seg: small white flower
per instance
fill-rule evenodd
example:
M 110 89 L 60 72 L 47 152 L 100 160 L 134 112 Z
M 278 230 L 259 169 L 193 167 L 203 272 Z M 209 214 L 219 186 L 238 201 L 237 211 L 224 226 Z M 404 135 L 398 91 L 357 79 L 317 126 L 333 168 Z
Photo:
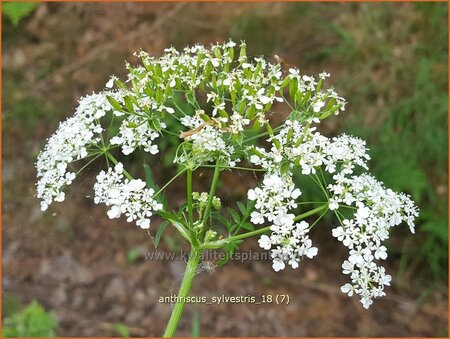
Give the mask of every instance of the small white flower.
M 318 101 L 313 104 L 313 111 L 317 113 L 318 112 L 320 112 L 321 108 L 324 107 L 325 103 L 322 101 Z
M 111 76 L 107 83 L 105 85 L 106 88 L 111 89 L 114 85 L 114 83 L 117 78 L 118 77 L 112 76 Z
M 121 210 L 119 206 L 112 206 L 110 210 L 107 211 L 107 214 L 110 219 L 119 218 L 121 215 Z
M 251 222 L 255 224 L 263 224 L 264 222 L 264 218 L 262 214 L 255 211 L 253 212 L 252 212 L 250 216 L 251 218 Z
M 387 248 L 384 246 L 380 246 L 376 248 L 374 255 L 376 259 L 380 259 L 385 260 L 387 257 Z
M 332 210 L 337 210 L 339 208 L 339 204 L 337 200 L 338 199 L 333 199 L 332 197 L 329 201 L 329 209 Z
M 277 272 L 284 269 L 285 268 L 285 264 L 283 260 L 277 258 L 273 260 L 273 262 L 272 266 L 274 270 L 275 271 Z
M 270 238 L 266 235 L 262 235 L 258 241 L 260 247 L 266 250 L 269 250 L 271 247 L 272 246 Z
M 343 293 L 344 293 L 351 297 L 352 295 L 353 297 L 354 290 L 353 286 L 351 284 L 347 283 L 341 287 L 342 294 Z
M 299 264 L 297 260 L 295 259 L 291 259 L 289 262 L 289 266 L 290 264 L 292 268 L 295 269 L 299 267 Z
M 272 102 L 272 99 L 267 96 L 263 95 L 264 96 L 260 96 L 259 99 L 260 100 L 263 105 L 264 103 L 264 105 L 269 103 Z

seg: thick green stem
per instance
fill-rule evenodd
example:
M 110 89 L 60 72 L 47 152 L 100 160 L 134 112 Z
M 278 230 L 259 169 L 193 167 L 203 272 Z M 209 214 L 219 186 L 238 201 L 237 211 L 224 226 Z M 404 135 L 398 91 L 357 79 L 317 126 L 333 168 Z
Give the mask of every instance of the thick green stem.
M 201 247 L 203 249 L 215 249 L 223 247 L 226 244 L 232 241 L 240 240 L 257 235 L 264 234 L 270 230 L 270 225 L 262 228 L 252 231 L 237 235 L 213 242 L 203 244 Z M 297 221 L 304 219 L 321 211 L 328 207 L 328 203 L 325 204 L 295 217 L 294 220 Z
M 191 288 L 193 279 L 196 274 L 198 265 L 200 260 L 201 250 L 195 247 L 192 247 L 189 258 L 183 278 L 178 295 L 176 304 L 175 305 L 165 331 L 163 337 L 168 338 L 173 337 L 177 329 L 179 322 L 181 316 L 183 312 L 185 304 L 185 300 L 188 295 Z

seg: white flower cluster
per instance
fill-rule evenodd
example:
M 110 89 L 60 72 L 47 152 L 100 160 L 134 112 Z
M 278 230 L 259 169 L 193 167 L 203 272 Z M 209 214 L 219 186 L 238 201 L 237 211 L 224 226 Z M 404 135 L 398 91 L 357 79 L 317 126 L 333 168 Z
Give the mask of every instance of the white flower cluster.
M 367 162 L 370 158 L 363 140 L 346 135 L 330 138 L 325 137 L 308 125 L 304 126 L 299 121 L 287 121 L 279 132 L 268 139 L 272 146 L 269 151 L 259 147 L 254 148 L 250 161 L 268 171 L 259 187 L 249 190 L 248 199 L 256 201 L 255 210 L 251 215 L 253 224 L 263 224 L 266 218 L 271 224 L 271 236 L 263 235 L 258 242 L 263 249 L 272 249 L 273 267 L 277 271 L 284 268 L 287 261 L 294 268 L 298 267 L 296 259 L 303 255 L 310 257 L 316 254 L 317 249 L 311 246 L 311 241 L 308 237 L 305 223 L 301 228 L 303 233 L 295 233 L 299 226 L 294 224 L 294 215 L 287 212 L 296 207 L 296 200 L 300 194 L 291 194 L 300 191 L 292 184 L 292 174 L 298 167 L 303 175 L 315 175 L 320 167 L 333 176 L 333 183 L 328 186 L 330 196 L 328 206 L 330 210 L 337 210 L 342 205 L 355 210 L 353 218 L 340 220 L 342 225 L 333 230 L 333 236 L 350 249 L 350 255 L 343 265 L 343 273 L 350 275 L 352 283 L 343 286 L 341 290 L 349 295 L 358 294 L 364 307 L 369 307 L 373 299 L 384 295 L 384 286 L 389 285 L 391 277 L 374 261 L 387 258 L 386 247 L 382 244 L 389 236 L 389 228 L 406 222 L 414 233 L 414 220 L 418 215 L 418 211 L 409 196 L 384 188 L 382 184 L 368 174 L 357 176 L 353 175 L 356 167 L 367 169 Z M 292 255 L 291 244 L 298 252 L 297 256 Z M 275 251 L 272 246 L 277 246 Z
M 314 257 L 317 253 L 317 248 L 312 246 L 312 242 L 308 236 L 309 225 L 305 222 L 295 223 L 295 216 L 288 212 L 297 207 L 295 200 L 301 195 L 301 191 L 294 185 L 290 176 L 282 176 L 279 174 L 273 174 L 267 173 L 264 178 L 261 187 L 257 187 L 248 191 L 248 199 L 256 202 L 255 207 L 256 211 L 251 212 L 251 221 L 255 224 L 263 224 L 267 219 L 271 224 L 271 233 L 270 237 L 266 235 L 261 236 L 259 243 L 261 247 L 267 250 L 271 250 L 271 256 L 273 260 L 272 267 L 276 272 L 285 268 L 285 262 L 288 262 L 293 268 L 297 268 L 302 257 L 306 256 L 310 258 Z
M 308 235 L 309 229 L 309 224 L 304 221 L 295 224 L 293 223 L 294 219 L 288 216 L 282 223 L 276 223 L 270 227 L 272 232 L 271 236 L 262 235 L 258 242 L 261 247 L 267 250 L 272 249 L 271 254 L 273 261 L 272 267 L 276 271 L 284 270 L 286 261 L 294 269 L 298 267 L 300 259 L 305 256 L 311 259 L 318 253 L 318 249 L 312 246 L 312 242 Z
M 337 95 L 332 89 L 322 90 L 322 83 L 329 74 L 323 72 L 317 81 L 314 77 L 300 74 L 300 70 L 292 68 L 288 75 L 284 75 L 280 64 L 271 64 L 261 57 L 256 57 L 251 60 L 246 56 L 246 45 L 243 41 L 238 48 L 239 56 L 236 55 L 237 45 L 234 41 L 213 45 L 209 48 L 199 45 L 188 47 L 181 52 L 169 47 L 161 57 L 156 58 L 143 51 L 137 53 L 143 64 L 135 67 L 128 65 L 129 72 L 129 80 L 134 85 L 130 95 L 136 97 L 127 104 L 135 111 L 167 112 L 183 123 L 189 130 L 183 132 L 184 142 L 180 154 L 175 158 L 175 162 L 185 163 L 189 160 L 193 160 L 197 163 L 215 161 L 222 158 L 232 167 L 238 160 L 237 149 L 249 128 L 261 126 L 268 123 L 267 113 L 275 102 L 283 102 L 284 89 L 289 87 L 296 113 L 302 112 L 304 119 L 321 119 L 332 113 L 336 114 L 345 108 L 345 100 Z M 191 106 L 197 108 L 197 113 L 194 117 L 181 110 L 176 102 L 182 94 Z M 135 147 L 127 141 L 126 153 Z M 201 111 L 201 106 L 210 106 L 210 112 Z M 124 137 L 120 136 L 114 142 L 123 142 Z M 176 110 L 166 106 L 169 104 L 176 106 Z M 152 152 L 156 152 L 156 147 L 148 147 Z M 159 121 L 164 118 L 163 114 L 158 114 Z M 197 96 L 199 89 L 205 96 Z M 205 97 L 207 102 L 198 102 Z
M 262 182 L 261 187 L 257 187 L 248 191 L 248 199 L 256 202 L 255 207 L 256 211 L 251 212 L 251 221 L 255 224 L 263 224 L 266 220 L 270 222 L 276 222 L 279 220 L 284 220 L 289 211 L 297 207 L 295 200 L 301 195 L 301 191 L 297 188 L 296 189 L 291 177 L 276 174 L 266 174 Z
M 234 154 L 234 147 L 228 144 L 223 138 L 223 132 L 217 127 L 206 123 L 197 115 L 193 117 L 189 116 L 181 118 L 181 123 L 193 131 L 185 136 L 185 140 L 190 142 L 188 151 L 176 156 L 175 162 L 183 163 L 192 162 L 196 164 L 211 162 L 221 158 L 229 167 L 234 167 L 239 160 Z
M 342 173 L 334 176 L 335 183 L 329 185 L 329 191 L 333 194 L 330 205 L 330 210 L 338 209 L 340 204 L 347 206 L 355 206 L 356 211 L 351 219 L 342 219 L 342 225 L 333 230 L 333 235 L 349 249 L 349 257 L 343 264 L 343 273 L 350 275 L 351 284 L 345 284 L 341 289 L 350 296 L 354 293 L 361 297 L 361 302 L 366 309 L 372 304 L 373 298 L 384 296 L 384 286 L 390 285 L 391 277 L 385 273 L 384 268 L 377 265 L 373 260 L 383 260 L 387 259 L 386 247 L 382 244 L 389 236 L 389 228 L 393 227 L 405 222 L 409 225 L 410 230 L 414 233 L 414 220 L 418 215 L 418 211 L 411 199 L 403 193 L 398 194 L 384 187 L 379 181 L 367 174 L 347 178 Z
M 97 177 L 97 181 L 94 186 L 95 196 L 94 201 L 96 204 L 103 203 L 111 207 L 107 214 L 110 219 L 119 218 L 123 213 L 127 218 L 127 222 L 135 221 L 137 226 L 147 230 L 150 226 L 150 219 L 154 211 L 161 210 L 163 206 L 153 198 L 154 190 L 150 188 L 146 188 L 146 183 L 140 179 L 135 179 L 131 180 L 124 178 L 123 169 L 123 165 L 119 162 L 113 169 L 109 168 L 107 172 L 101 171 Z
M 56 132 L 49 138 L 44 150 L 39 155 L 36 162 L 38 180 L 37 185 L 37 197 L 41 199 L 41 208 L 44 212 L 53 201 L 62 202 L 65 198 L 65 194 L 62 190 L 68 185 L 70 185 L 75 178 L 76 174 L 68 168 L 69 164 L 74 161 L 84 158 L 89 154 L 87 147 L 98 143 L 100 139 L 99 135 L 103 130 L 98 120 L 106 114 L 111 108 L 104 94 L 93 94 L 80 99 L 79 104 L 74 115 L 60 124 Z
M 144 151 L 154 155 L 158 153 L 158 148 L 154 141 L 159 137 L 159 133 L 150 128 L 148 121 L 139 116 L 135 115 L 122 121 L 118 135 L 113 137 L 110 141 L 112 145 L 121 145 L 123 154 L 128 155 L 132 153 L 139 146 L 143 147 Z M 165 128 L 165 124 L 161 123 L 161 127 Z
M 317 168 L 323 166 L 328 173 L 335 173 L 337 170 L 336 166 L 340 165 L 340 171 L 347 174 L 353 173 L 353 169 L 357 166 L 367 169 L 367 162 L 370 158 L 366 151 L 365 142 L 359 138 L 343 135 L 330 139 L 317 132 L 315 127 L 303 127 L 300 122 L 288 120 L 280 131 L 267 140 L 272 143 L 270 152 L 258 147 L 253 150 L 255 154 L 250 157 L 251 162 L 268 170 L 279 166 L 283 163 L 288 163 L 290 173 L 295 167 L 299 166 L 303 175 L 315 174 Z
M 297 121 L 288 120 L 280 131 L 267 140 L 273 144 L 269 152 L 256 146 L 250 160 L 253 164 L 261 166 L 268 171 L 260 187 L 248 190 L 248 198 L 256 201 L 255 210 L 251 215 L 251 221 L 256 224 L 263 224 L 265 218 L 272 223 L 270 237 L 265 235 L 261 237 L 260 245 L 267 250 L 276 245 L 278 250 L 272 250 L 273 266 L 276 271 L 284 268 L 287 261 L 294 268 L 298 267 L 298 261 L 306 252 L 310 258 L 317 253 L 317 248 L 313 247 L 311 241 L 307 235 L 307 229 L 303 230 L 302 237 L 303 241 L 299 241 L 298 224 L 294 224 L 294 215 L 287 212 L 297 207 L 296 200 L 302 192 L 292 183 L 292 173 L 296 165 L 300 167 L 302 174 L 308 175 L 317 173 L 315 169 L 323 165 L 328 172 L 335 173 L 337 164 L 341 163 L 342 170 L 346 173 L 352 169 L 355 164 L 365 167 L 365 160 L 369 158 L 365 151 L 365 144 L 362 140 L 344 135 L 336 138 L 330 139 L 315 131 L 315 128 L 305 128 Z M 288 164 L 287 170 L 282 171 L 283 164 Z

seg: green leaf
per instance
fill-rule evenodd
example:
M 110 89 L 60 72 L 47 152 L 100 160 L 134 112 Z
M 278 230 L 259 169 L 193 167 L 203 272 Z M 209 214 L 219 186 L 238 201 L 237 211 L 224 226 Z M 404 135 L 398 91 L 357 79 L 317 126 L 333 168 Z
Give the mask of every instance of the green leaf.
M 158 131 L 158 132 L 161 131 L 161 124 L 159 119 L 158 118 L 154 118 L 149 121 L 150 122 L 150 126 L 151 126 L 153 130 Z
M 228 211 L 233 219 L 238 225 L 239 223 L 240 225 L 241 221 L 239 214 L 236 211 L 231 208 L 228 208 Z
M 238 207 L 241 213 L 241 214 L 245 216 L 247 212 L 247 208 L 240 202 L 238 200 L 237 205 Z
M 254 229 L 253 223 L 252 225 L 250 222 L 246 222 L 244 223 L 240 226 L 243 226 L 241 227 L 249 231 L 253 231 Z
M 126 109 L 127 107 L 128 112 L 132 113 L 134 110 L 133 111 L 133 106 L 131 101 L 130 96 L 125 96 L 124 98 Z
M 123 111 L 123 109 L 121 105 L 117 100 L 110 96 L 107 96 L 107 99 L 108 101 L 115 110 L 119 111 Z
M 157 247 L 160 241 L 162 235 L 164 231 L 169 224 L 170 223 L 166 220 L 167 221 L 162 222 L 158 228 L 155 239 L 155 248 Z
M 126 90 L 127 88 L 125 84 L 120 80 L 119 79 L 115 79 L 115 84 L 120 88 Z
M 3 4 L 2 8 L 4 13 L 12 23 L 15 26 L 25 17 L 35 10 L 39 4 L 35 2 L 8 2 Z
M 147 164 L 145 164 L 143 165 L 144 169 L 145 179 L 147 187 L 153 189 L 158 192 L 159 188 L 156 184 L 153 177 L 152 171 L 149 165 Z
M 231 242 L 226 245 L 225 246 L 225 256 L 218 261 L 218 266 L 222 266 L 226 264 L 232 257 L 232 255 L 238 247 L 237 242 Z
M 214 213 L 210 216 L 214 219 L 215 219 L 225 226 L 229 231 L 231 227 L 231 222 L 227 219 L 221 215 L 217 213 Z
M 130 334 L 127 326 L 121 323 L 116 323 L 115 325 L 114 323 L 114 328 L 121 337 L 126 337 L 126 338 L 130 337 Z

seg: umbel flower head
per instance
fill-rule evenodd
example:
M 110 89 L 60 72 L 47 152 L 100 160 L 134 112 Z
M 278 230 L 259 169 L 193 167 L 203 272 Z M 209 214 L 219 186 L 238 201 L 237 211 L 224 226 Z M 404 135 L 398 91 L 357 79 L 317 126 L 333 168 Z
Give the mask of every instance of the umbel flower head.
M 157 214 L 174 225 L 187 240 L 207 246 L 217 232 L 207 228 L 210 217 L 221 212 L 220 199 L 206 193 L 194 193 L 194 199 L 174 215 L 160 200 L 162 193 L 154 185 L 129 174 L 120 160 L 138 151 L 153 155 L 159 153 L 158 138 L 175 138 L 179 144 L 173 160 L 184 172 L 207 166 L 230 170 L 250 164 L 253 170 L 263 171 L 260 183 L 247 192 L 252 210 L 246 216 L 260 233 L 259 246 L 271 252 L 274 271 L 299 267 L 302 259 L 315 257 L 319 253 L 308 233 L 317 222 L 309 223 L 298 213 L 303 191 L 294 178 L 294 174 L 312 177 L 327 201 L 319 210 L 323 214 L 330 211 L 336 215 L 339 225 L 332 230 L 332 235 L 348 249 L 348 257 L 342 265 L 343 273 L 351 279 L 340 289 L 349 296 L 358 295 L 364 307 L 369 307 L 375 297 L 381 297 L 392 279 L 378 263 L 388 257 L 384 244 L 391 228 L 405 222 L 413 233 L 418 210 L 407 194 L 393 192 L 366 172 L 370 158 L 364 140 L 347 135 L 329 137 L 322 135 L 317 128 L 321 121 L 344 110 L 347 102 L 333 90 L 324 86 L 329 74 L 324 72 L 315 77 L 303 74 L 296 68 L 285 69 L 281 64 L 268 62 L 264 57 L 248 58 L 245 44 L 230 41 L 208 47 L 197 45 L 178 51 L 173 48 L 166 49 L 162 56 L 154 57 L 143 51 L 136 53 L 141 62 L 134 66 L 127 64 L 128 76 L 124 83 L 112 75 L 104 91 L 81 98 L 74 115 L 62 122 L 37 159 L 37 197 L 41 199 L 41 210 L 46 210 L 53 201 L 65 200 L 65 188 L 70 185 L 87 165 L 99 158 L 106 159 L 107 168 L 99 172 L 94 185 L 95 203 L 108 205 L 107 216 L 112 219 L 123 216 L 143 229 L 149 229 L 152 215 Z M 272 126 L 271 117 L 280 104 L 289 108 L 289 113 L 278 126 Z M 232 228 L 221 236 L 220 245 L 230 243 L 242 227 Z M 193 208 L 197 208 L 198 221 L 193 221 Z M 175 123 L 178 130 L 169 129 Z

